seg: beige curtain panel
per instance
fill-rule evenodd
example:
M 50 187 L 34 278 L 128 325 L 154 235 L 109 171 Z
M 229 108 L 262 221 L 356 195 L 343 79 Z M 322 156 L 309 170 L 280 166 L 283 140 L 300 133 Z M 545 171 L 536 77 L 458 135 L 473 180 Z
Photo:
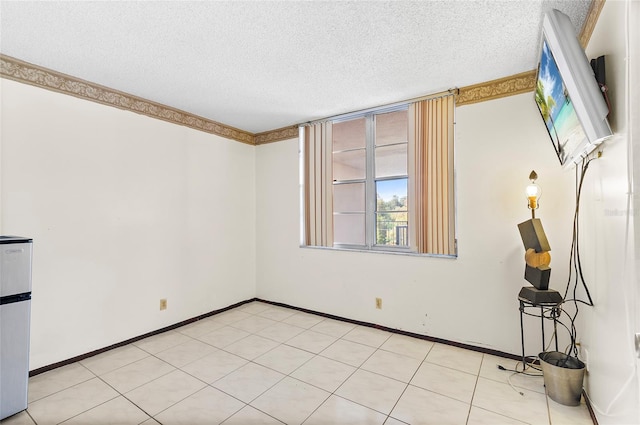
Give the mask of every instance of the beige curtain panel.
M 305 166 L 305 244 L 311 246 L 323 246 L 332 247 L 333 245 L 332 164 L 332 125 L 329 121 L 305 127 L 304 154 Z
M 453 149 L 455 96 L 451 95 L 417 102 L 412 104 L 409 111 L 409 137 L 413 139 L 415 176 L 414 190 L 415 208 L 415 230 L 417 251 L 421 253 L 448 255 L 456 255 L 455 236 L 454 184 L 453 173 Z

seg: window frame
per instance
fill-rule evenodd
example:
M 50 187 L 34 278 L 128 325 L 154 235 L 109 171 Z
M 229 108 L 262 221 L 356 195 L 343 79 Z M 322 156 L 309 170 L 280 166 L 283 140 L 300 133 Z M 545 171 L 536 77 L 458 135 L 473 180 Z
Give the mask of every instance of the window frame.
M 414 233 L 414 226 L 411 219 L 410 207 L 407 212 L 408 238 L 408 246 L 387 245 L 377 244 L 377 209 L 376 182 L 390 180 L 407 179 L 407 202 L 409 206 L 413 204 L 410 186 L 412 178 L 410 174 L 411 152 L 409 148 L 409 139 L 407 130 L 407 154 L 406 158 L 407 164 L 407 174 L 381 177 L 377 179 L 375 174 L 376 124 L 375 116 L 384 114 L 402 111 L 406 112 L 408 122 L 409 106 L 408 102 L 387 107 L 382 107 L 338 117 L 329 120 L 333 125 L 358 119 L 365 118 L 365 179 L 339 180 L 332 180 L 332 186 L 360 182 L 365 182 L 365 245 L 338 243 L 334 241 L 332 248 L 337 249 L 400 253 L 418 253 L 411 243 L 415 240 Z M 382 146 L 390 146 L 403 144 L 400 142 Z M 333 151 L 331 153 L 347 151 L 356 149 L 346 149 L 339 151 Z
M 409 100 L 306 122 L 299 125 L 300 214 L 300 247 L 327 250 L 339 250 L 458 259 L 458 238 L 455 142 L 456 90 L 448 91 Z M 407 135 L 408 221 L 410 225 L 409 248 L 384 245 L 367 247 L 363 245 L 335 244 L 333 238 L 333 190 L 326 190 L 333 187 L 333 140 L 332 133 L 333 123 L 355 119 L 370 113 L 376 115 L 403 109 L 408 109 Z

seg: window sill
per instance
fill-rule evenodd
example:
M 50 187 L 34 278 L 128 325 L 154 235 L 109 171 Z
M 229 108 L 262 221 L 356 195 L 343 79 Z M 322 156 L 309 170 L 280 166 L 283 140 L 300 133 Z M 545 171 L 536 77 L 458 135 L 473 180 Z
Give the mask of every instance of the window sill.
M 457 259 L 458 255 L 429 254 L 427 253 L 418 253 L 413 251 L 401 250 L 385 250 L 377 249 L 373 250 L 353 248 L 337 247 L 311 246 L 307 245 L 300 245 L 300 248 L 305 249 L 336 251 L 368 253 L 405 256 L 422 257 L 426 257 L 450 259 Z

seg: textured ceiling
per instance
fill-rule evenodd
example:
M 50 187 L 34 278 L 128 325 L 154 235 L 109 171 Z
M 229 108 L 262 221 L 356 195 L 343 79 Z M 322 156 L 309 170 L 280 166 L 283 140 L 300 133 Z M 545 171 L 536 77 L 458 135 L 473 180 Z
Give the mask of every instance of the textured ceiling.
M 248 2 L 168 1 L 38 2 L 1 0 L 0 5 L 0 52 L 25 61 L 173 107 L 253 133 L 267 131 L 310 120 L 404 100 L 456 87 L 462 87 L 535 69 L 537 60 L 542 16 L 547 9 L 556 8 L 569 14 L 578 34 L 588 13 L 590 0 L 456 1 L 331 1 Z

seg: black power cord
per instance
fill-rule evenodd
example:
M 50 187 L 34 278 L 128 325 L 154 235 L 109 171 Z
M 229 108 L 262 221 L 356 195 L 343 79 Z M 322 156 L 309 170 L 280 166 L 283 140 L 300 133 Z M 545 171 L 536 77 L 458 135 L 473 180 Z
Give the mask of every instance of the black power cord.
M 575 322 L 579 312 L 579 303 L 590 306 L 594 305 L 586 282 L 583 274 L 579 246 L 579 217 L 581 194 L 584 181 L 589 165 L 596 158 L 583 159 L 579 167 L 576 167 L 576 204 L 573 221 L 572 240 L 569 264 L 569 275 L 562 303 L 573 302 L 575 311 L 572 316 L 563 309 L 563 311 L 569 318 L 570 328 L 560 322 L 569 332 L 570 340 L 569 353 L 573 352 L 576 358 L 578 354 L 576 342 L 577 336 L 577 332 L 575 326 Z M 581 283 L 585 291 L 588 301 L 578 299 L 577 294 L 578 283 Z M 567 295 L 573 282 L 572 294 L 573 298 L 567 300 Z

